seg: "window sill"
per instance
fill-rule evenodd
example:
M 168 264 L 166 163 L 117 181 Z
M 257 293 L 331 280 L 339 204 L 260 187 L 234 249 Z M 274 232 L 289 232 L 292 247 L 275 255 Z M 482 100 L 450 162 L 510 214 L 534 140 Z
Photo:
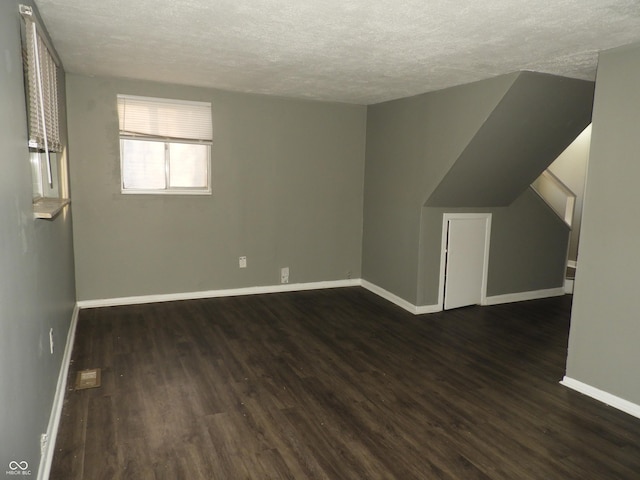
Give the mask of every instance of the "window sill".
M 70 200 L 62 198 L 43 198 L 42 197 L 34 199 L 33 206 L 34 218 L 45 219 L 54 219 L 62 210 L 66 205 L 70 204 Z

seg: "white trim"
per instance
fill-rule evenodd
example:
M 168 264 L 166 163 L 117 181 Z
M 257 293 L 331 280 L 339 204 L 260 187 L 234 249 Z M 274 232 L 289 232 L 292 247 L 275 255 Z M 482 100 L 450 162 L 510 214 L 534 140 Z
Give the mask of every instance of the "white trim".
M 567 262 L 567 266 L 571 268 L 577 268 L 577 261 L 572 260 L 568 260 Z
M 44 451 L 41 457 L 37 476 L 38 480 L 45 480 L 49 478 L 55 447 L 56 439 L 58 431 L 66 389 L 69 368 L 79 313 L 79 307 L 77 303 L 74 308 L 70 324 L 63 356 L 58 377 L 57 385 L 47 430 L 47 443 Z
M 389 301 L 411 313 L 417 315 L 421 314 L 436 313 L 442 311 L 441 305 L 436 305 L 416 306 L 396 295 L 380 287 L 365 280 L 361 280 L 361 286 L 384 299 Z
M 79 308 L 91 308 L 141 304 L 174 301 L 247 295 L 288 292 L 356 286 L 362 285 L 360 279 L 345 279 L 347 280 L 328 281 L 249 287 L 243 288 L 190 292 L 167 294 L 123 297 L 91 300 L 83 300 L 78 302 Z
M 565 288 L 563 287 L 532 291 L 521 292 L 499 295 L 486 297 L 486 301 L 482 305 L 495 305 L 523 301 L 552 297 L 557 296 L 561 296 L 565 294 Z
M 483 263 L 483 273 L 481 289 L 481 305 L 485 305 L 487 300 L 486 290 L 487 291 L 488 268 L 490 245 L 490 238 L 492 213 L 443 213 L 440 266 L 438 296 L 438 303 L 441 307 L 439 311 L 444 309 L 445 270 L 447 243 L 447 224 L 449 220 L 462 219 L 485 219 L 485 249 Z
M 560 382 L 560 384 L 566 387 L 588 396 L 603 403 L 622 411 L 637 418 L 640 418 L 640 405 L 636 404 L 584 383 L 569 377 L 565 376 Z
M 346 279 L 348 280 L 327 281 L 279 285 L 261 286 L 242 288 L 179 293 L 154 295 L 122 297 L 91 300 L 83 300 L 78 302 L 78 307 L 82 309 L 140 304 L 210 298 L 275 293 L 360 286 L 416 315 L 440 312 L 443 308 L 439 305 L 416 306 L 392 293 L 365 280 L 359 279 Z
M 416 306 L 396 295 L 372 283 L 362 279 L 345 279 L 347 280 L 327 281 L 250 287 L 234 289 L 228 289 L 153 295 L 121 297 L 78 301 L 76 306 L 81 309 L 118 306 L 210 298 L 301 291 L 360 286 L 416 315 L 443 312 L 442 304 Z M 516 293 L 487 297 L 483 305 L 493 305 L 565 295 L 564 287 L 551 289 Z
M 567 294 L 573 294 L 574 286 L 574 279 L 565 279 L 564 288 L 564 292 Z
M 414 312 L 416 315 L 427 314 L 442 312 L 443 310 L 441 305 L 425 305 L 423 306 L 415 306 L 414 308 Z
M 439 304 L 443 310 L 444 308 L 444 300 L 445 278 L 445 274 L 447 242 L 448 230 L 447 225 L 447 221 L 443 216 L 442 230 L 441 243 L 441 248 L 440 263 L 438 291 L 438 306 Z

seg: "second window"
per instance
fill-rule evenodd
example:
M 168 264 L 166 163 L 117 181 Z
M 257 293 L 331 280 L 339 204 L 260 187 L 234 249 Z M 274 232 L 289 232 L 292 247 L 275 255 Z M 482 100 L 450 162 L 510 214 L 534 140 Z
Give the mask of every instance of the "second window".
M 121 178 L 121 193 L 184 194 L 211 194 L 211 169 L 210 165 L 212 138 L 211 105 L 206 103 L 124 95 L 118 95 L 118 110 L 120 130 Z

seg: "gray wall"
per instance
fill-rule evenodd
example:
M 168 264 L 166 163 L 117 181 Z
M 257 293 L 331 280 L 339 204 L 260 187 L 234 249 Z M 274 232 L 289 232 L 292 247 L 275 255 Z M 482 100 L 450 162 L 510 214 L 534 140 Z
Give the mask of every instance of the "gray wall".
M 75 292 L 70 209 L 53 221 L 35 220 L 32 213 L 32 183 L 27 144 L 27 134 L 20 37 L 19 3 L 31 3 L 23 1 L 4 0 L 0 4 L 0 142 L 3 146 L 2 173 L 0 177 L 0 330 L 0 443 L 0 473 L 6 471 L 10 461 L 28 461 L 32 474 L 31 478 L 36 478 L 40 456 L 40 434 L 46 432 L 54 396 L 65 343 L 75 302 Z M 55 355 L 49 353 L 49 328 L 54 328 Z
M 637 213 L 638 205 L 638 180 L 640 176 L 640 88 L 640 46 L 636 45 L 600 54 L 594 106 L 592 129 L 592 139 L 586 186 L 578 266 L 575 286 L 567 365 L 567 376 L 620 397 L 636 404 L 640 404 L 640 383 L 638 379 L 638 366 L 640 362 L 640 320 L 637 297 L 638 273 L 640 269 L 640 257 L 638 253 L 638 237 L 640 233 L 640 218 Z
M 516 78 L 516 74 L 496 78 L 490 82 L 481 82 L 399 100 L 369 106 L 367 120 L 367 144 L 364 199 L 363 278 L 412 303 L 417 304 L 417 287 L 420 247 L 420 234 L 422 207 L 428 195 L 437 185 Z
M 491 213 L 492 217 L 488 272 L 487 279 L 487 296 L 494 296 L 564 287 L 565 263 L 570 231 L 566 225 L 540 198 L 535 192 L 528 188 L 508 207 L 486 208 L 423 208 L 422 231 L 419 289 L 418 293 L 419 305 L 437 305 L 438 295 L 443 213 Z
M 71 75 L 67 76 L 71 161 L 71 182 L 75 200 L 74 233 L 79 300 L 199 291 L 279 284 L 281 267 L 290 267 L 290 283 L 338 280 L 361 275 L 362 216 L 366 107 L 304 101 L 136 81 Z M 118 93 L 204 101 L 212 102 L 214 139 L 212 152 L 213 196 L 120 195 L 119 150 L 116 97 Z M 247 256 L 248 268 L 238 269 L 238 256 Z
M 534 201 L 527 190 L 509 207 L 483 209 L 423 208 L 424 203 L 517 78 L 517 73 L 444 90 L 372 106 L 368 108 L 364 207 L 363 278 L 416 305 L 432 305 L 437 303 L 442 221 L 442 212 L 494 212 L 492 243 L 509 246 L 507 250 L 491 246 L 488 294 L 496 295 L 559 287 L 563 285 L 568 230 L 556 221 L 552 212 Z M 549 246 L 553 251 L 542 251 Z

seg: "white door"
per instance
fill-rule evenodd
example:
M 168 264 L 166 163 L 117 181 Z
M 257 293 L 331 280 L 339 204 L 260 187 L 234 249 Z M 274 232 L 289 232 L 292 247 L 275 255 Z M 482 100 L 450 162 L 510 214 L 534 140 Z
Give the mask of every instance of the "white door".
M 486 292 L 486 278 L 490 221 L 490 216 L 486 215 L 463 217 L 465 216 L 447 218 L 443 226 L 447 228 L 447 232 L 444 289 L 444 310 L 470 305 L 480 304 Z

